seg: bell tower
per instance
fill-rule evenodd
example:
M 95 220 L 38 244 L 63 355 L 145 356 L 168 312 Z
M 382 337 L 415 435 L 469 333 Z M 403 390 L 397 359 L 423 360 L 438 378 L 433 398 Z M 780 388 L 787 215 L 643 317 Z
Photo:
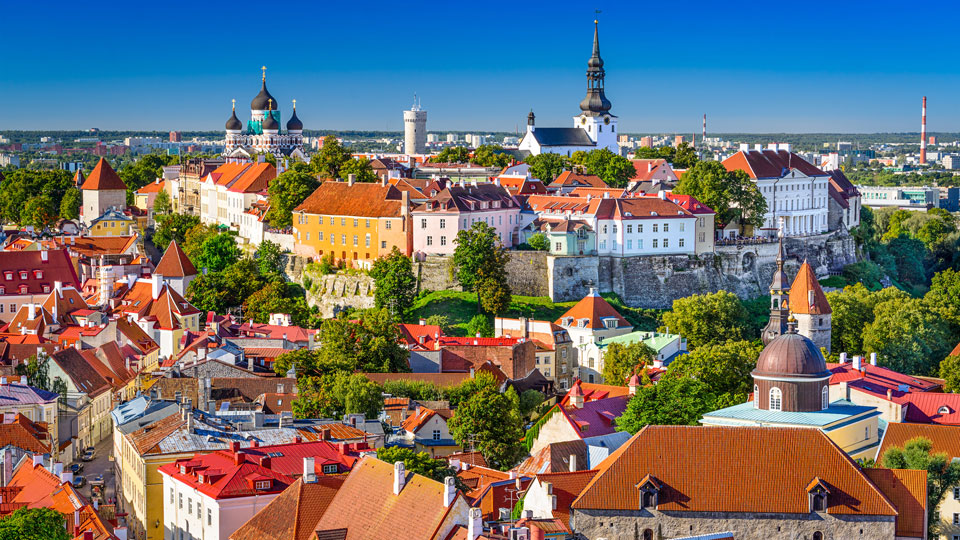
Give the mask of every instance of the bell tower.
M 777 337 L 787 332 L 790 311 L 789 306 L 789 281 L 784 269 L 783 225 L 781 217 L 781 225 L 778 233 L 779 241 L 777 260 L 777 268 L 774 274 L 770 288 L 771 302 L 770 320 L 763 331 L 762 338 L 764 345 L 768 344 Z
M 594 19 L 595 27 L 592 53 L 588 63 L 588 68 L 586 73 L 587 83 L 587 90 L 585 98 L 580 102 L 581 113 L 573 118 L 575 127 L 583 129 L 596 145 L 597 149 L 606 148 L 619 155 L 619 145 L 617 141 L 617 117 L 609 112 L 612 106 L 611 102 L 605 97 L 605 77 L 604 62 L 600 56 L 599 45 L 598 20 Z

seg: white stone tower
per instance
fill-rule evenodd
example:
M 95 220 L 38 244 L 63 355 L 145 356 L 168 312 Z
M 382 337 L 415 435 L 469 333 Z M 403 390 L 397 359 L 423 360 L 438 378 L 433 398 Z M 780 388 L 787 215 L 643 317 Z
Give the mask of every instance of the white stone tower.
M 426 153 L 426 129 L 427 111 L 421 109 L 420 102 L 415 96 L 414 103 L 410 110 L 404 110 L 404 127 L 405 131 L 404 148 L 404 153 L 408 155 L 415 154 L 422 154 Z

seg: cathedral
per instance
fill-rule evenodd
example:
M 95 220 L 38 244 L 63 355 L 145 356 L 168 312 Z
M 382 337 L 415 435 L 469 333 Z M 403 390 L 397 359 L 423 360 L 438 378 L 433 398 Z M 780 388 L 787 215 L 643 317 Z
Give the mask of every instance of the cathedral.
M 605 148 L 616 154 L 620 153 L 617 128 L 617 117 L 609 113 L 612 105 L 605 95 L 604 90 L 605 73 L 599 48 L 598 25 L 596 19 L 592 55 L 588 61 L 586 97 L 579 104 L 581 112 L 573 117 L 574 128 L 536 128 L 534 111 L 529 112 L 527 120 L 527 130 L 519 145 L 519 150 L 528 152 L 533 155 L 544 153 L 552 153 L 570 156 L 573 152 L 596 150 Z
M 281 115 L 278 102 L 267 90 L 265 79 L 266 68 L 263 67 L 262 85 L 259 94 L 251 101 L 251 116 L 245 127 L 236 114 L 235 99 L 232 114 L 226 123 L 226 140 L 224 154 L 228 161 L 239 160 L 247 160 L 260 153 L 270 153 L 277 157 L 305 157 L 303 149 L 303 125 L 296 113 L 296 100 L 293 100 L 293 109 L 284 133 L 280 132 Z

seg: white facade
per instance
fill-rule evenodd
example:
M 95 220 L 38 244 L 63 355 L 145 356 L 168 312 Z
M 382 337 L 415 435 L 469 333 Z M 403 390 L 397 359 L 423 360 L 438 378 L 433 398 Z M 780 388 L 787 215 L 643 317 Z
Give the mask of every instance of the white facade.
M 426 138 L 427 134 L 426 129 L 427 111 L 421 109 L 418 102 L 411 109 L 403 111 L 405 136 L 404 141 L 404 151 L 405 155 L 426 154 Z
M 631 333 L 634 329 L 630 327 L 616 327 L 617 321 L 612 319 L 610 328 L 597 329 L 578 327 L 578 321 L 574 321 L 570 326 L 562 325 L 568 332 L 573 342 L 573 346 L 577 351 L 576 362 L 578 366 L 579 378 L 586 383 L 603 382 L 603 353 L 598 345 L 599 342 L 605 339 Z
M 164 540 L 227 540 L 231 534 L 277 497 L 281 493 L 267 493 L 260 495 L 217 500 L 172 478 L 161 471 L 163 477 L 164 531 Z
M 827 233 L 828 228 L 829 186 L 830 177 L 826 175 L 822 176 L 808 176 L 797 169 L 793 169 L 783 178 L 761 178 L 756 180 L 757 188 L 766 199 L 767 211 L 764 216 L 763 227 L 773 230 L 777 229 L 782 219 L 784 227 L 784 235 L 795 236 Z
M 694 255 L 696 250 L 696 217 L 692 215 L 682 217 L 630 219 L 597 219 L 594 226 L 597 236 L 597 255 L 624 256 L 667 255 Z
M 240 232 L 246 210 L 255 202 L 265 200 L 262 196 L 257 193 L 231 191 L 226 185 L 219 185 L 214 182 L 212 175 L 208 175 L 200 185 L 200 218 L 203 223 L 214 225 L 224 225 Z M 251 229 L 242 229 L 248 231 Z

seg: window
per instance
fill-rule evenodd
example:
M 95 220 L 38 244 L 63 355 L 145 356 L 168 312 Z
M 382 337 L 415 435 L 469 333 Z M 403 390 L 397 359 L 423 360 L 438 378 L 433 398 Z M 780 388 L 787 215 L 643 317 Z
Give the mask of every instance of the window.
M 960 500 L 960 487 L 954 487 L 953 490 L 953 496 L 954 500 Z
M 758 384 L 757 386 L 755 383 L 753 392 L 754 394 L 754 408 L 759 408 L 759 391 Z
M 669 239 L 664 239 L 663 242 L 663 246 L 664 248 L 668 248 L 669 246 Z
M 427 236 L 426 239 L 426 245 L 428 246 L 432 246 L 432 236 Z
M 607 234 L 608 230 L 607 229 L 607 225 L 604 225 L 602 229 L 603 234 Z
M 626 226 L 626 233 L 628 234 L 632 234 L 633 231 L 632 230 L 633 226 L 629 224 L 627 225 Z
M 335 234 L 332 234 L 329 236 L 331 245 L 335 245 Z
M 865 426 L 865 440 L 871 439 L 870 438 L 870 426 Z
M 359 220 L 357 219 L 353 219 L 353 227 L 355 227 L 355 228 L 359 226 Z
M 432 439 L 436 441 L 440 440 L 441 438 L 441 434 L 440 430 L 436 429 L 432 431 Z
M 179 495 L 178 493 L 178 508 L 181 509 L 183 508 L 183 497 L 181 492 Z
M 642 224 L 638 224 L 637 227 L 637 232 L 639 233 L 643 233 L 643 226 Z
M 338 468 L 336 464 L 331 464 L 327 465 L 324 465 L 322 470 L 324 474 L 335 474 L 338 472 Z
M 371 242 L 371 236 L 368 232 L 365 236 L 365 247 L 368 247 L 369 249 Z
M 423 229 L 427 228 L 427 219 L 423 218 L 421 220 L 421 228 Z
M 271 485 L 271 481 L 269 480 L 265 480 L 261 481 L 256 481 L 255 484 L 255 489 L 258 490 L 266 490 L 270 489 Z
M 652 232 L 656 233 L 659 232 L 659 224 L 653 224 L 652 227 Z
M 207 514 L 207 521 L 208 525 L 212 525 L 212 509 L 208 509 Z
M 306 235 L 306 240 L 309 241 L 310 239 L 310 232 L 307 232 Z
M 960 514 L 956 513 L 953 513 L 953 524 L 960 524 Z
M 823 410 L 827 410 L 829 403 L 829 393 L 828 386 L 824 386 L 822 389 L 822 401 L 821 405 Z
M 556 242 L 555 245 L 555 251 L 560 251 L 562 248 L 562 243 L 560 242 Z
M 370 228 L 370 223 L 371 223 L 369 219 L 366 219 L 365 222 L 365 226 L 366 228 Z
M 444 229 L 445 227 L 445 219 L 440 219 L 439 222 L 439 227 L 440 229 Z
M 318 233 L 318 241 L 323 241 L 323 232 L 321 231 L 319 232 Z M 308 240 L 309 238 L 309 232 L 308 234 Z
M 172 505 L 174 502 L 174 489 L 172 488 L 170 488 L 170 504 Z
M 684 232 L 685 230 L 685 225 L 684 223 L 680 223 L 679 226 L 679 230 L 680 232 Z
M 385 229 L 387 230 L 391 230 L 392 226 L 392 220 L 385 220 Z
M 344 245 L 344 247 L 347 243 L 347 238 L 345 234 L 342 234 L 341 237 L 341 245 Z
M 626 243 L 626 246 L 627 250 L 632 250 L 632 240 L 628 239 Z
M 685 239 L 684 238 L 680 238 L 678 241 L 679 248 L 680 247 L 684 247 L 685 243 Z
M 446 241 L 446 236 L 441 236 L 440 239 L 440 245 L 442 246 L 446 246 L 447 242 Z
M 782 411 L 782 393 L 780 389 L 774 386 L 770 391 L 769 396 L 769 410 L 776 411 Z
M 387 242 L 385 241 L 381 241 L 381 249 L 386 249 L 387 246 Z
M 813 535 L 813 540 L 823 540 L 823 535 L 820 531 L 816 531 Z
M 826 511 L 826 495 L 822 493 L 818 493 L 813 495 L 813 512 L 822 512 Z
M 652 242 L 652 248 L 658 248 L 658 241 L 657 239 L 653 239 Z
M 323 216 L 319 216 L 318 219 L 318 224 L 321 225 L 323 224 Z
M 341 218 L 341 226 L 346 226 L 346 220 L 345 218 Z
M 665 232 L 665 233 L 669 231 L 669 224 L 667 223 L 665 223 L 663 227 L 663 232 Z

